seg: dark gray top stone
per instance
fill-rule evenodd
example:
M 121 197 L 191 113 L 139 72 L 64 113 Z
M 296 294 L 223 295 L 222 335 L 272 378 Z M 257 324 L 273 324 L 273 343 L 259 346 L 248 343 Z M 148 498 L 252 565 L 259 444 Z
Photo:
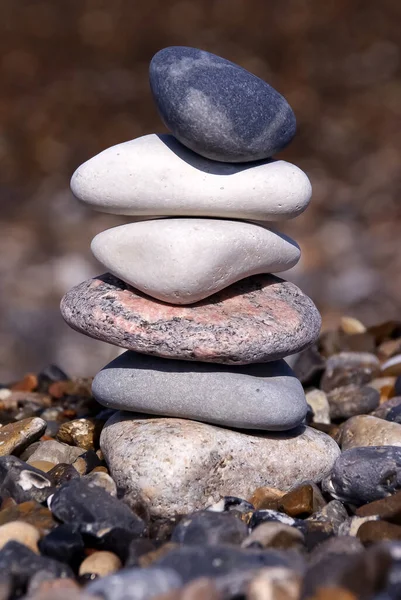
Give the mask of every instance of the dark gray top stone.
M 270 157 L 284 148 L 295 135 L 296 123 L 294 113 L 284 97 L 268 84 L 236 64 L 208 52 L 190 47 L 168 47 L 158 52 L 153 58 L 150 65 L 150 85 L 161 117 L 165 124 L 181 143 L 201 155 L 214 160 L 226 162 L 247 162 Z

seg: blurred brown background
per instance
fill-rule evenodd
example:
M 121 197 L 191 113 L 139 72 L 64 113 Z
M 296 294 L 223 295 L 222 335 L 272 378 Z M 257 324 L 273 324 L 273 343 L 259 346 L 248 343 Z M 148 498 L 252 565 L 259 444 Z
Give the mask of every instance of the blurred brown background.
M 73 375 L 92 374 L 116 354 L 113 348 L 80 336 L 64 325 L 57 309 L 61 295 L 71 286 L 103 270 L 91 257 L 88 243 L 97 232 L 124 221 L 116 217 L 89 212 L 74 200 L 68 189 L 70 175 L 79 164 L 110 145 L 163 129 L 152 102 L 147 79 L 148 62 L 157 50 L 167 45 L 192 45 L 211 51 L 237 62 L 268 81 L 287 97 L 297 116 L 300 133 L 282 157 L 294 162 L 308 173 L 314 189 L 313 203 L 304 215 L 280 228 L 297 239 L 303 250 L 302 262 L 287 276 L 312 296 L 323 314 L 325 326 L 334 325 L 342 314 L 354 315 L 369 324 L 400 315 L 401 289 L 400 217 L 401 101 L 400 59 L 401 2 L 395 0 L 163 0 L 2 0 L 0 7 L 0 322 L 0 383 L 55 362 Z

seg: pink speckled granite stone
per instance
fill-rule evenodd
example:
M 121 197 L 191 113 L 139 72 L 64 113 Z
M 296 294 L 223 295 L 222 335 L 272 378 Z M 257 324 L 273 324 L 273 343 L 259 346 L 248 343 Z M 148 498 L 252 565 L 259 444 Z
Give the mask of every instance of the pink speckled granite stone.
M 91 337 L 137 352 L 169 358 L 233 364 L 244 364 L 276 360 L 304 349 L 318 338 L 321 322 L 319 313 L 312 301 L 297 286 L 272 275 L 257 275 L 240 281 L 204 300 L 188 306 L 171 305 L 155 300 L 136 290 L 108 273 L 80 284 L 68 292 L 62 300 L 61 309 L 64 318 L 71 327 Z

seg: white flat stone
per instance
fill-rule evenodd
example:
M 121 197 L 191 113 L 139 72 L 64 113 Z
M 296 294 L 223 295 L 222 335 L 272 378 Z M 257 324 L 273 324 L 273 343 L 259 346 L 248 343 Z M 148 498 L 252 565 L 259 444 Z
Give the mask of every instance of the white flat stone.
M 132 286 L 157 299 L 174 304 L 190 304 L 203 299 L 248 276 L 264 273 L 273 273 L 286 270 L 294 266 L 299 261 L 300 253 L 298 245 L 291 239 L 262 226 L 247 222 L 215 219 L 185 218 L 173 218 L 138 222 L 113 228 L 98 234 L 94 239 L 91 246 L 94 256 L 113 274 Z
M 319 482 L 328 475 L 340 453 L 338 445 L 327 435 L 314 429 L 303 427 L 289 433 L 243 432 L 235 431 L 189 420 L 158 417 L 143 417 L 126 413 L 116 413 L 106 424 L 102 431 L 100 445 L 113 478 L 127 504 L 133 507 L 146 503 L 152 515 L 160 517 L 177 514 L 183 514 L 202 509 L 230 495 L 248 499 L 257 487 L 267 486 L 287 490 L 307 480 Z
M 86 162 L 77 169 L 72 178 L 71 187 L 75 196 L 95 209 L 105 212 L 138 216 L 206 216 L 268 221 L 282 220 L 294 218 L 305 210 L 311 197 L 311 187 L 308 177 L 297 167 L 287 162 L 270 160 L 261 162 L 240 164 L 219 163 L 199 156 L 179 143 L 173 136 L 151 134 L 109 148 Z
M 261 364 L 234 366 L 172 360 L 130 352 L 126 352 L 114 360 L 98 373 L 93 381 L 92 392 L 97 401 L 109 408 L 197 420 L 229 427 L 268 430 L 288 430 L 297 426 L 304 420 L 307 410 L 307 406 L 302 386 L 284 360 Z

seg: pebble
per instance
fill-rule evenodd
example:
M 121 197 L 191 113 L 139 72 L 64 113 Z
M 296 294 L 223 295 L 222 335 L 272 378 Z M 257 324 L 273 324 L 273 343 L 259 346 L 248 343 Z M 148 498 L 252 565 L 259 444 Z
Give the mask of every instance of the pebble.
M 361 517 L 372 516 L 376 516 L 384 520 L 392 522 L 401 526 L 401 491 L 398 491 L 387 497 L 364 505 L 360 507 L 356 510 L 356 515 Z
M 394 446 L 381 446 L 357 447 L 342 452 L 336 461 L 329 476 L 323 482 L 323 490 L 337 499 L 357 506 L 383 498 L 390 495 L 401 488 L 401 448 Z
M 71 524 L 60 524 L 40 540 L 39 547 L 42 555 L 46 555 L 69 565 L 75 570 L 82 561 L 84 554 L 84 541 L 81 535 L 77 530 L 75 523 Z
M 253 512 L 249 521 L 249 527 L 252 531 L 254 529 L 262 523 L 269 522 L 276 522 L 300 529 L 302 531 L 306 531 L 306 525 L 304 520 L 300 519 L 293 518 L 285 514 L 274 509 L 261 509 Z
M 113 574 L 95 581 L 87 586 L 85 591 L 90 595 L 98 595 L 105 600 L 149 600 L 160 594 L 164 594 L 172 590 L 176 590 L 182 586 L 182 580 L 178 573 L 174 570 L 166 568 L 149 568 L 145 569 L 137 568 L 130 568 L 115 574 Z
M 173 46 L 157 51 L 150 64 L 149 73 L 151 90 L 162 120 L 166 126 L 180 142 L 198 154 L 214 160 L 233 163 L 259 160 L 272 156 L 284 148 L 295 135 L 296 123 L 294 113 L 284 97 L 268 84 L 234 63 L 208 52 L 191 47 Z
M 31 466 L 41 471 L 46 472 L 46 473 L 50 471 L 55 467 L 56 467 L 55 463 L 48 461 L 43 460 L 39 460 L 37 461 L 33 461 L 29 463 Z
M 117 571 L 122 568 L 122 564 L 118 556 L 113 553 L 106 551 L 97 551 L 86 558 L 81 564 L 79 568 L 79 575 L 91 574 L 95 574 L 101 577 L 107 576 Z
M 393 408 L 397 408 L 401 407 L 401 396 L 396 396 L 379 405 L 379 407 L 372 411 L 371 416 L 377 417 L 379 418 L 386 419 L 387 415 Z
M 299 600 L 301 588 L 301 579 L 299 574 L 289 569 L 279 568 L 268 568 L 259 570 L 249 583 L 245 596 L 249 600 Z
M 193 153 L 178 142 L 173 136 L 150 134 L 109 148 L 82 164 L 75 172 L 71 181 L 71 188 L 75 196 L 91 208 L 105 212 L 143 217 L 163 216 L 188 217 L 213 217 L 228 219 L 240 219 L 267 222 L 291 219 L 302 213 L 308 206 L 312 191 L 308 177 L 301 169 L 283 160 L 272 160 L 245 165 L 236 165 L 211 161 Z
M 380 393 L 375 389 L 369 386 L 360 386 L 353 384 L 337 388 L 329 392 L 327 396 L 330 412 L 330 418 L 334 420 L 347 419 L 356 415 L 360 415 L 369 413 L 374 410 L 379 406 L 380 398 Z
M 242 546 L 245 548 L 258 544 L 263 548 L 273 548 L 282 550 L 291 549 L 299 549 L 303 547 L 305 543 L 305 536 L 301 531 L 289 525 L 277 522 L 266 522 L 260 524 L 254 528 L 250 535 L 243 541 Z
M 8 424 L 0 427 L 0 456 L 4 456 L 8 454 L 17 453 L 21 453 L 27 446 L 41 437 L 45 431 L 47 424 L 43 419 L 36 417 L 32 417 Z
M 200 578 L 192 582 L 191 582 L 178 590 L 174 590 L 165 594 L 158 596 L 156 600 L 222 600 L 225 595 L 218 591 L 216 587 L 216 581 L 209 578 Z
M 180 521 L 173 531 L 171 541 L 183 544 L 192 545 L 215 545 L 227 543 L 232 544 L 240 544 L 248 535 L 248 526 L 230 513 L 221 513 L 209 511 L 200 511 L 186 516 Z
M 304 518 L 323 508 L 326 504 L 326 502 L 317 486 L 312 481 L 311 483 L 307 482 L 300 485 L 291 490 L 281 498 L 278 501 L 278 510 L 284 512 L 292 517 Z
M 84 480 L 88 482 L 92 485 L 98 486 L 103 489 L 111 495 L 115 497 L 117 496 L 117 487 L 115 483 L 108 473 L 100 472 L 93 471 L 88 474 L 84 476 Z
M 60 463 L 52 468 L 48 473 L 49 476 L 57 487 L 73 479 L 79 479 L 79 473 L 72 465 L 64 463 Z
M 401 354 L 397 354 L 397 355 L 390 358 L 381 365 L 381 374 L 384 376 L 395 376 L 397 377 L 401 375 Z
M 140 536 L 145 528 L 144 522 L 123 503 L 119 501 L 97 485 L 89 483 L 82 479 L 75 479 L 70 481 L 55 492 L 52 498 L 50 508 L 54 516 L 63 523 L 74 524 L 80 532 L 100 536 L 115 528 L 126 530 Z
M 269 508 L 271 503 L 275 502 L 285 495 L 286 492 L 278 489 L 266 486 L 263 486 L 256 489 L 249 498 L 249 502 L 253 505 L 256 510 L 260 509 Z
M 83 282 L 68 292 L 62 300 L 61 309 L 65 320 L 73 328 L 92 337 L 142 353 L 183 360 L 196 360 L 229 364 L 242 364 L 272 361 L 299 351 L 312 343 L 318 336 L 321 321 L 320 316 L 312 301 L 293 284 L 271 275 L 254 276 L 236 283 L 209 298 L 207 303 L 199 303 L 192 306 L 173 306 L 156 302 L 130 289 L 121 281 L 107 274 L 100 277 Z
M 102 462 L 97 455 L 93 450 L 88 450 L 80 455 L 72 464 L 72 465 L 80 475 L 85 475 L 91 472 L 95 468 L 99 467 L 102 463 Z
M 39 442 L 35 447 L 33 453 L 28 455 L 27 454 L 23 455 L 29 464 L 39 461 L 47 461 L 56 465 L 60 463 L 72 464 L 84 451 L 83 449 L 64 444 L 54 440 L 46 440 Z
M 100 420 L 97 422 L 93 420 L 83 418 L 74 420 L 61 424 L 57 434 L 57 439 L 61 442 L 74 446 L 76 446 L 84 450 L 95 450 L 98 446 L 98 441 L 100 436 L 101 426 Z
M 323 391 L 328 392 L 336 388 L 346 386 L 352 384 L 359 386 L 367 383 L 380 374 L 380 363 L 378 359 L 374 354 L 365 352 L 342 352 L 333 355 L 328 358 L 325 371 L 321 381 L 321 387 Z
M 26 522 L 16 520 L 0 526 L 0 550 L 10 541 L 15 541 L 20 543 L 38 554 L 38 542 L 40 537 L 40 533 L 38 529 L 32 525 Z
M 97 401 L 109 408 L 181 418 L 186 418 L 229 427 L 270 430 L 288 430 L 301 424 L 305 418 L 307 407 L 302 387 L 284 360 L 262 364 L 231 367 L 217 364 L 172 360 L 127 352 L 118 357 L 97 374 L 93 382 L 92 390 Z
M 251 570 L 269 566 L 276 567 L 300 568 L 303 562 L 300 558 L 290 552 L 286 553 L 274 550 L 263 550 L 247 548 L 246 549 L 228 545 L 212 546 L 197 546 L 179 546 L 163 556 L 154 563 L 155 566 L 172 569 L 178 573 L 185 583 L 200 577 L 216 577 L 242 570 Z
M 371 416 L 367 415 L 359 415 L 347 420 L 342 427 L 341 440 L 341 445 L 342 451 L 360 446 L 401 446 L 401 425 Z
M 338 445 L 328 436 L 309 428 L 303 428 L 297 433 L 246 434 L 188 420 L 174 419 L 133 417 L 128 414 L 117 413 L 107 423 L 102 432 L 100 443 L 114 481 L 124 494 L 125 503 L 136 503 L 139 497 L 145 499 L 153 516 L 165 516 L 196 511 L 226 496 L 234 495 L 247 498 L 255 488 L 265 485 L 287 490 L 305 479 L 319 481 L 329 473 L 339 453 Z M 266 455 L 270 460 L 266 464 Z
M 348 518 L 340 525 L 339 530 L 339 536 L 345 536 L 356 537 L 361 526 L 368 521 L 376 520 L 379 518 L 376 516 L 361 517 L 353 516 Z
M 317 389 L 313 389 L 306 392 L 306 402 L 311 408 L 313 412 L 313 417 L 312 419 L 314 423 L 320 423 L 329 424 L 331 423 L 330 414 L 330 406 L 327 397 L 326 393 L 321 390 Z
M 49 509 L 43 506 L 39 503 L 35 501 L 27 501 L 4 508 L 0 512 L 0 525 L 17 521 L 26 523 L 31 525 L 38 529 L 41 535 L 46 535 L 56 524 Z
M 295 355 L 288 358 L 289 364 L 293 369 L 297 378 L 298 378 L 305 387 L 318 387 L 320 384 L 321 377 L 325 369 L 325 360 L 319 351 L 316 344 L 312 344 L 311 346 Z
M 14 591 L 22 590 L 26 587 L 31 577 L 40 571 L 45 570 L 52 578 L 74 578 L 73 573 L 69 566 L 49 557 L 39 555 L 24 545 L 16 541 L 9 541 L 0 551 L 0 572 L 11 575 L 13 582 Z
M 309 523 L 328 523 L 332 530 L 333 534 L 337 535 L 340 527 L 344 521 L 348 518 L 348 514 L 346 509 L 340 501 L 336 500 L 332 500 L 319 510 L 314 513 L 307 519 Z
M 277 273 L 292 268 L 300 259 L 300 250 L 297 244 L 286 236 L 254 223 L 215 219 L 171 218 L 130 223 L 101 232 L 92 240 L 91 249 L 96 259 L 106 267 L 108 271 L 128 284 L 150 296 L 165 302 L 180 305 L 192 304 L 206 298 L 243 278 L 262 273 Z
M 22 461 L 16 457 L 10 455 L 8 456 L 0 457 L 0 497 L 12 497 L 17 503 L 21 503 L 31 500 L 35 500 L 41 503 L 47 500 L 54 490 L 52 480 L 44 473 Z
M 367 520 L 366 522 L 362 523 L 357 532 L 357 535 L 364 545 L 368 545 L 384 541 L 401 540 L 401 526 L 381 520 Z

